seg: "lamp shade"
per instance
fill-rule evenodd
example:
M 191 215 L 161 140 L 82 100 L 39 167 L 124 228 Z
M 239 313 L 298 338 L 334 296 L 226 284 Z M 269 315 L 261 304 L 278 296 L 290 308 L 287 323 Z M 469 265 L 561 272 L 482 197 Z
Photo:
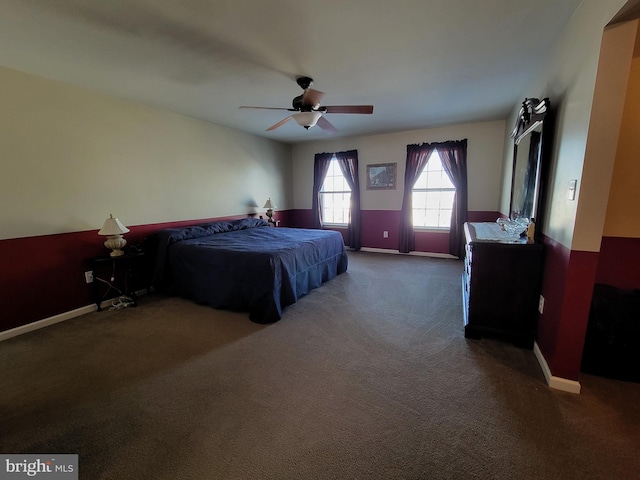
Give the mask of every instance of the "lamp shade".
M 272 209 L 278 208 L 273 203 L 269 197 L 265 204 L 263 208 Z
M 248 210 L 248 215 L 252 216 L 256 215 L 259 211 L 259 206 L 255 200 L 250 200 L 246 205 L 246 206 Z
M 318 120 L 322 115 L 322 113 L 317 111 L 312 111 L 308 112 L 303 112 L 297 113 L 293 115 L 294 120 L 301 126 L 307 128 L 315 126 Z
M 111 214 L 110 217 L 105 220 L 103 227 L 99 230 L 98 234 L 107 236 L 112 235 L 120 235 L 131 231 L 121 223 L 118 218 L 114 218 Z

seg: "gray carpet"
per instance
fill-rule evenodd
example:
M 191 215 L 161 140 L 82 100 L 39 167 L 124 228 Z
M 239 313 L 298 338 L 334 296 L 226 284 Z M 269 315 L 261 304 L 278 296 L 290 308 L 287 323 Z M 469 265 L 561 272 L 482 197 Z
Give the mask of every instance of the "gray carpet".
M 79 453 L 81 479 L 596 479 L 640 479 L 640 385 L 583 375 L 581 396 L 549 389 L 533 353 L 493 339 L 467 340 L 463 337 L 460 289 L 461 261 L 351 251 L 349 270 L 286 309 L 282 320 L 269 326 L 250 323 L 247 314 L 219 311 L 178 298 L 143 297 L 138 308 L 96 312 L 0 343 L 0 453 Z

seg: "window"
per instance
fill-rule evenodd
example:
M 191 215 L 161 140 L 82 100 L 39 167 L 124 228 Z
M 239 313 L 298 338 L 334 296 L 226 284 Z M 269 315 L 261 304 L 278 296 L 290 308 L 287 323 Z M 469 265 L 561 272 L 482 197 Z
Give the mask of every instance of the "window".
M 335 157 L 331 160 L 329 168 L 320 192 L 320 197 L 322 209 L 322 222 L 328 224 L 332 224 L 347 225 L 350 217 L 350 210 L 351 190 L 343 174 L 336 158 Z
M 455 188 L 444 169 L 438 153 L 434 150 L 426 166 L 418 178 L 412 190 L 413 222 L 413 227 L 442 228 L 450 228 L 453 204 L 455 193 Z

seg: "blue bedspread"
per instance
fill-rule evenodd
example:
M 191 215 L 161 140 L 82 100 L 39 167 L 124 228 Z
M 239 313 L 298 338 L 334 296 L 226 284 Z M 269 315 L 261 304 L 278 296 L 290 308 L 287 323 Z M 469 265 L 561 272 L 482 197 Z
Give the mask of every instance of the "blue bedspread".
M 158 290 L 178 294 L 217 308 L 248 312 L 251 320 L 258 323 L 268 323 L 280 320 L 283 308 L 294 303 L 303 295 L 347 270 L 348 258 L 341 234 L 335 231 L 269 227 L 266 221 L 249 218 L 242 220 L 227 222 L 216 222 L 198 226 L 163 230 L 157 234 L 158 250 L 153 286 Z

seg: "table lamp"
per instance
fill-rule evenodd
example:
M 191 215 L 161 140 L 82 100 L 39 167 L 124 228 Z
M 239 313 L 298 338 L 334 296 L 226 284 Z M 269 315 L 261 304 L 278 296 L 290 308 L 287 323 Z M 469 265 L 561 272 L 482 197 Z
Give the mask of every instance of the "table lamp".
M 101 230 L 97 233 L 100 235 L 107 236 L 107 240 L 103 243 L 106 247 L 112 250 L 110 256 L 114 257 L 123 255 L 125 253 L 122 250 L 127 243 L 122 234 L 129 232 L 130 230 L 121 223 L 118 218 L 114 218 L 110 213 L 110 217 L 106 219 Z
M 264 206 L 264 208 L 267 208 L 266 215 L 268 218 L 268 222 L 273 223 L 275 223 L 273 219 L 274 211 L 273 211 L 276 207 L 272 202 L 270 198 L 271 197 L 269 197 Z

